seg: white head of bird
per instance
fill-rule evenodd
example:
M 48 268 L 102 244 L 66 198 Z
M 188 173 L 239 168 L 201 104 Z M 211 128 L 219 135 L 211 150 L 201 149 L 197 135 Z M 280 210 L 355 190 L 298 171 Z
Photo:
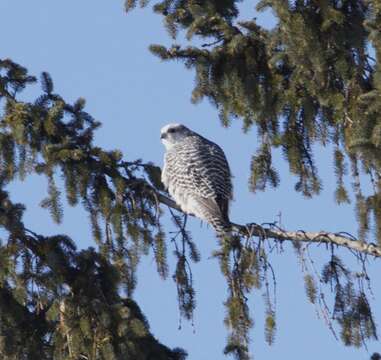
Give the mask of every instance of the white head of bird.
M 185 139 L 186 137 L 190 136 L 194 133 L 193 132 L 185 126 L 181 124 L 173 123 L 164 126 L 161 130 L 161 140 L 163 144 L 166 148 L 168 150 Z

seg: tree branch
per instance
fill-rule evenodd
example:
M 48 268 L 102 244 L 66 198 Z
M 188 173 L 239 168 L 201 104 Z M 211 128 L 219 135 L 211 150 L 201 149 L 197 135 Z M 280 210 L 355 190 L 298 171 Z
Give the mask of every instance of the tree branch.
M 232 223 L 233 229 L 238 232 L 244 235 L 259 236 L 278 240 L 282 241 L 287 240 L 289 241 L 302 242 L 334 244 L 338 246 L 343 246 L 356 251 L 377 257 L 381 257 L 381 248 L 373 243 L 367 243 L 348 236 L 343 235 L 343 233 L 332 233 L 324 231 L 316 232 L 308 232 L 300 230 L 298 231 L 289 231 L 273 226 L 269 228 L 256 224 L 241 225 Z
M 283 241 L 287 241 L 332 244 L 344 247 L 362 253 L 376 257 L 381 257 L 381 247 L 377 246 L 376 244 L 363 242 L 343 233 L 333 233 L 324 231 L 316 232 L 307 232 L 302 230 L 296 231 L 287 231 L 273 224 L 269 224 L 269 227 L 265 227 L 254 223 L 243 225 L 231 223 L 234 232 L 236 232 L 244 236 L 260 236 L 265 239 L 273 239 Z M 170 198 L 156 191 L 156 195 L 159 202 L 172 208 L 182 212 L 179 206 Z

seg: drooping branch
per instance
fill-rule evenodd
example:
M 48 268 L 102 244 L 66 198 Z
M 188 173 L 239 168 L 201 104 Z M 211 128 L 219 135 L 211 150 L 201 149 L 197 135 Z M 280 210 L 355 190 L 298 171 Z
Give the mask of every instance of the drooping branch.
M 252 223 L 244 225 L 232 223 L 233 231 L 245 236 L 260 236 L 265 239 L 270 239 L 282 241 L 286 241 L 301 242 L 333 244 L 339 246 L 346 247 L 357 252 L 377 257 L 381 257 L 381 248 L 373 243 L 367 243 L 357 239 L 346 233 L 337 233 L 324 231 L 314 232 L 309 232 L 301 230 L 295 231 L 287 231 L 273 224 L 267 226 L 263 226 L 258 224 Z M 157 198 L 161 203 L 179 211 L 182 211 L 175 202 L 166 196 L 160 193 L 156 193 Z

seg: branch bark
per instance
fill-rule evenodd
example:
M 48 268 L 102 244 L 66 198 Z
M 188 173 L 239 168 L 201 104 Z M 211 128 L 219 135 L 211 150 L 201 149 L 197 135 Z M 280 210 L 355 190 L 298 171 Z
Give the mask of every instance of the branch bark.
M 273 224 L 268 227 L 253 223 L 244 225 L 231 223 L 233 231 L 243 236 L 259 236 L 265 239 L 273 239 L 283 241 L 304 242 L 322 244 L 320 243 L 332 244 L 350 249 L 363 254 L 371 255 L 375 257 L 381 257 L 381 247 L 373 243 L 369 243 L 356 239 L 348 234 L 342 233 L 336 233 L 324 231 L 316 232 L 309 232 L 301 230 L 295 231 L 287 231 Z M 182 212 L 179 206 L 170 198 L 160 193 L 156 192 L 156 195 L 159 202 L 171 208 Z

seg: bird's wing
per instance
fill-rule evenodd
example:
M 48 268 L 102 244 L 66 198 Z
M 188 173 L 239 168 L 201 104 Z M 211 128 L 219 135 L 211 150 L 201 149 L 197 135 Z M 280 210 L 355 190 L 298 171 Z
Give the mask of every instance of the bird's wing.
M 232 195 L 232 188 L 230 170 L 225 156 L 221 148 L 217 145 L 201 137 L 194 137 L 185 142 L 166 153 L 162 177 L 163 182 L 167 188 L 171 185 L 177 187 L 181 187 L 193 192 L 205 198 L 224 199 L 230 199 Z
M 201 139 L 204 141 L 199 141 L 195 147 L 197 154 L 193 163 L 189 167 L 194 183 L 195 190 L 205 197 L 214 197 L 216 200 L 220 198 L 230 199 L 232 194 L 231 176 L 229 166 L 224 153 L 219 146 L 205 139 Z

